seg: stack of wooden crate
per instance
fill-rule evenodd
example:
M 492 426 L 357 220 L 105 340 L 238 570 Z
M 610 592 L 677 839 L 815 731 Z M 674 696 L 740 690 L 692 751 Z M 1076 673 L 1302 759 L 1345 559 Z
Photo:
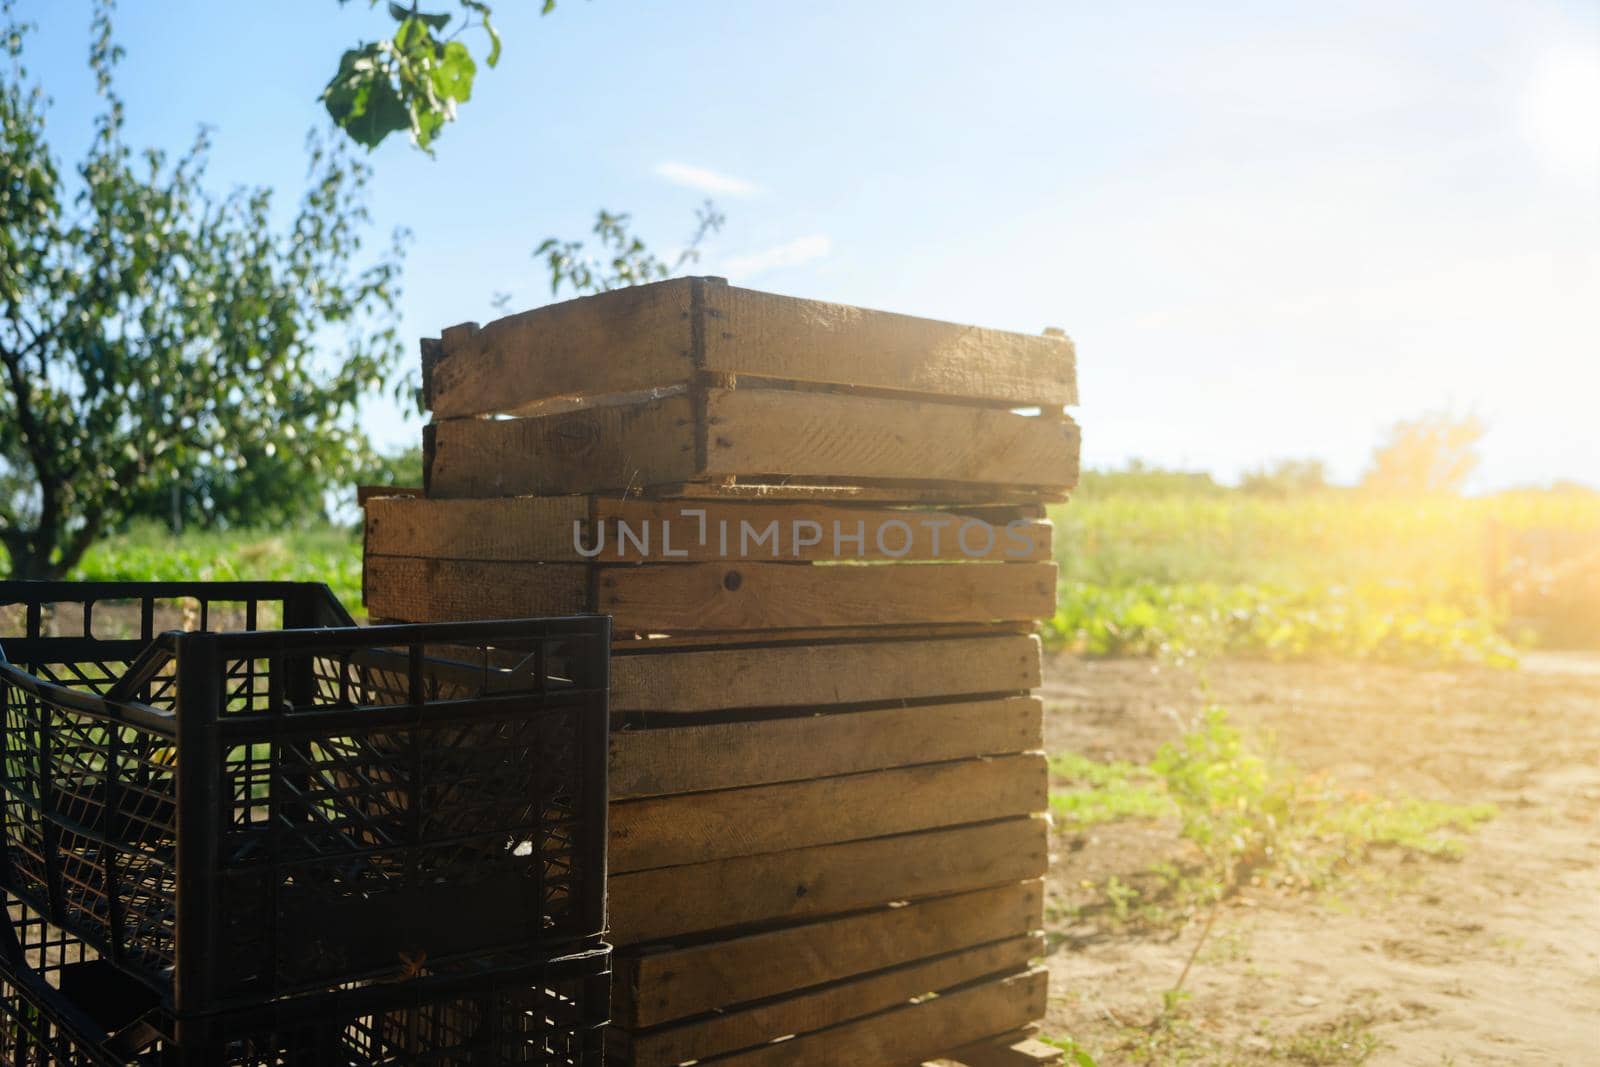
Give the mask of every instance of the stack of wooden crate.
M 1040 930 L 1047 843 L 1036 622 L 1053 612 L 1056 577 L 1043 503 L 1063 498 L 1077 478 L 1078 430 L 1062 409 L 1076 400 L 1073 348 L 1063 336 L 1023 336 L 765 294 L 695 277 L 622 290 L 448 331 L 424 345 L 426 487 L 423 495 L 368 495 L 365 597 L 372 618 L 417 621 L 598 611 L 614 616 L 611 773 L 610 938 L 618 947 L 612 1053 L 621 1064 L 909 1064 L 991 1039 L 1012 1041 L 1045 1012 Z

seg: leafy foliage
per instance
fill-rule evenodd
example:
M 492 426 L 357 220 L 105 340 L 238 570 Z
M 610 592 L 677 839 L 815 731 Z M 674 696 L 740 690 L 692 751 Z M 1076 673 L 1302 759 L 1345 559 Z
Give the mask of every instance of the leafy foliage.
M 578 295 L 599 292 L 667 279 L 700 259 L 701 245 L 725 223 L 725 217 L 708 199 L 696 213 L 696 227 L 689 241 L 675 259 L 665 262 L 648 250 L 642 240 L 628 230 L 630 215 L 599 211 L 593 230 L 597 247 L 592 254 L 581 240 L 563 242 L 553 237 L 545 239 L 534 251 L 535 259 L 543 257 L 550 273 L 552 294 L 557 296 L 565 285 Z
M 1231 722 L 1226 710 L 1212 705 L 1179 737 L 1164 744 L 1148 764 L 1101 763 L 1070 752 L 1051 756 L 1051 805 L 1061 829 L 1070 831 L 1121 818 L 1171 819 L 1199 858 L 1191 873 L 1166 863 L 1142 880 L 1144 888 L 1113 878 L 1102 890 L 1116 920 L 1164 923 L 1229 894 L 1250 882 L 1291 888 L 1322 887 L 1377 849 L 1391 848 L 1437 859 L 1458 859 L 1462 846 L 1458 833 L 1471 830 L 1496 814 L 1492 804 L 1463 805 L 1408 797 L 1377 797 L 1345 790 L 1325 776 L 1303 774 L 1292 765 L 1263 753 L 1257 741 Z
M 133 523 L 127 531 L 107 536 L 88 551 L 70 576 L 75 580 L 181 581 L 274 580 L 326 582 L 350 611 L 360 614 L 361 542 L 346 528 L 324 525 L 306 527 L 285 532 L 274 529 L 243 529 L 227 531 L 189 531 L 178 537 L 152 522 Z
M 1486 498 L 1400 498 L 1344 490 L 1276 497 L 1210 488 L 1153 490 L 1148 482 L 1128 489 L 1121 483 L 1085 488 L 1070 504 L 1051 510 L 1062 582 L 1057 614 L 1045 630 L 1054 645 L 1091 655 L 1162 655 L 1182 658 L 1231 653 L 1277 658 L 1341 657 L 1416 663 L 1509 663 L 1515 656 L 1518 635 L 1508 633 L 1489 577 L 1490 530 L 1566 530 L 1575 536 L 1600 537 L 1600 496 L 1588 492 L 1503 494 Z
M 481 30 L 488 45 L 482 60 L 489 69 L 498 65 L 503 43 L 493 24 L 491 7 L 481 0 L 459 0 L 461 22 L 451 31 L 455 16 L 448 12 L 426 14 L 414 1 L 410 6 L 386 0 L 387 12 L 397 25 L 393 37 L 366 42 L 343 53 L 337 72 L 324 89 L 322 99 L 330 117 L 357 143 L 373 149 L 391 133 L 407 130 L 414 145 L 430 153 L 445 124 L 456 119 L 459 106 L 471 99 L 478 63 L 462 37 L 471 30 Z M 542 0 L 541 15 L 555 10 L 555 0 Z
M 98 536 L 181 477 L 187 484 L 217 484 L 264 460 L 311 494 L 344 477 L 366 447 L 354 419 L 360 399 L 385 379 L 399 354 L 394 329 L 400 242 L 362 266 L 366 170 L 348 159 L 340 145 L 308 141 L 310 186 L 286 229 L 275 225 L 273 196 L 266 189 L 242 189 L 218 198 L 205 189 L 206 134 L 174 161 L 155 149 L 136 153 L 122 142 L 123 106 L 111 78 L 121 50 L 113 43 L 109 2 L 96 7 L 89 63 L 105 106 L 73 189 L 67 185 L 45 139 L 45 97 L 21 62 L 27 26 L 12 22 L 3 33 L 10 68 L 0 86 L 0 225 L 4 243 L 0 282 L 0 536 L 15 577 L 53 577 L 69 571 Z
M 1238 487 L 1245 492 L 1284 497 L 1318 491 L 1330 488 L 1324 461 L 1313 459 L 1291 459 L 1260 466 L 1243 473 Z

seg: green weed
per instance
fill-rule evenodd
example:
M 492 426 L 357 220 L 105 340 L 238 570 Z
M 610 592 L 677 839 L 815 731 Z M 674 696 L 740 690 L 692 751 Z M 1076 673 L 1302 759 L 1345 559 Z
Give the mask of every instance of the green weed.
M 1049 800 L 1051 810 L 1063 828 L 1081 828 L 1126 818 L 1157 818 L 1172 812 L 1172 804 L 1162 791 L 1152 770 L 1125 762 L 1100 763 L 1075 753 L 1063 753 L 1050 756 L 1051 779 L 1068 783 L 1076 788 L 1051 789 Z
M 1379 1040 L 1369 1032 L 1370 1020 L 1362 1017 L 1348 1017 L 1329 1024 L 1301 1030 L 1273 1048 L 1273 1057 L 1312 1067 L 1340 1067 L 1362 1064 L 1379 1046 Z
M 76 580 L 158 580 L 183 581 L 264 580 L 318 581 L 326 583 L 354 614 L 360 615 L 361 536 L 347 528 L 328 526 L 289 531 L 191 531 L 175 537 L 159 525 L 140 525 L 127 532 L 106 537 L 92 547 L 70 577 Z

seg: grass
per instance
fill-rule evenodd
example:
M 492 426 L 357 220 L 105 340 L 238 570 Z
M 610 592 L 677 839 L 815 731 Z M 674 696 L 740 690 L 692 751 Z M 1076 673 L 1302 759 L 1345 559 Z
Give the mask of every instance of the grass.
M 1061 832 L 1072 832 L 1119 819 L 1170 819 L 1197 859 L 1184 866 L 1162 862 L 1127 882 L 1114 876 L 1098 888 L 1107 914 L 1115 923 L 1160 926 L 1182 922 L 1246 884 L 1293 889 L 1325 890 L 1377 851 L 1387 848 L 1445 861 L 1460 857 L 1464 835 L 1497 813 L 1491 804 L 1464 805 L 1407 797 L 1377 797 L 1343 790 L 1330 777 L 1305 775 L 1291 764 L 1263 754 L 1253 739 L 1231 723 L 1224 709 L 1212 707 L 1184 735 L 1162 746 L 1150 763 L 1100 762 L 1072 753 L 1051 756 L 1051 808 Z
M 1061 579 L 1058 611 L 1045 630 L 1052 645 L 1089 655 L 1160 655 L 1184 658 L 1234 653 L 1280 659 L 1343 658 L 1440 665 L 1513 665 L 1519 645 L 1490 586 L 1490 548 L 1498 532 L 1538 529 L 1600 534 L 1600 494 L 1528 493 L 1479 498 L 1389 498 L 1338 489 L 1279 498 L 1232 491 L 1176 488 L 1156 493 L 1116 489 L 1115 479 L 1101 480 L 1069 503 L 1052 509 Z
M 361 551 L 359 535 L 346 527 L 319 526 L 293 531 L 193 531 L 174 537 L 163 527 L 148 524 L 104 539 L 93 546 L 70 577 L 76 580 L 168 580 L 175 581 L 274 580 L 326 582 L 346 607 L 360 618 Z

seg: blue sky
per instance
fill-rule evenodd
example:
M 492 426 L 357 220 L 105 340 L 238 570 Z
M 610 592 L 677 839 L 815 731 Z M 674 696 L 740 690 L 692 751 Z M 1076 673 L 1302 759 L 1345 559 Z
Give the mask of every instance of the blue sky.
M 396 138 L 373 154 L 377 223 L 410 227 L 402 333 L 414 339 L 459 321 L 492 319 L 491 294 L 509 290 L 517 311 L 551 299 L 530 250 L 545 236 L 582 236 L 598 207 L 631 211 L 642 234 L 665 250 L 684 240 L 708 191 L 729 217 L 700 269 L 757 288 L 1016 330 L 1061 326 L 1079 343 L 1086 463 L 1109 466 L 1133 458 L 1232 475 L 1273 457 L 1323 457 L 1340 478 L 1356 478 L 1383 426 L 1434 408 L 1477 413 L 1490 424 L 1479 489 L 1568 478 L 1600 483 L 1600 6 L 1593 3 L 1118 4 L 899 2 L 724 3 L 567 0 L 542 19 L 533 0 L 498 0 L 506 52 L 429 159 Z M 212 178 L 219 186 L 260 182 L 297 196 L 304 176 L 303 137 L 322 115 L 316 97 L 345 47 L 393 25 L 363 2 L 126 2 L 118 18 L 130 144 L 182 147 L 202 121 L 216 127 Z M 75 159 L 91 117 L 86 0 L 21 0 L 20 11 L 41 25 L 28 60 L 56 101 L 50 129 L 65 160 Z M 418 420 L 380 403 L 368 415 L 376 439 L 392 446 L 415 440 Z

